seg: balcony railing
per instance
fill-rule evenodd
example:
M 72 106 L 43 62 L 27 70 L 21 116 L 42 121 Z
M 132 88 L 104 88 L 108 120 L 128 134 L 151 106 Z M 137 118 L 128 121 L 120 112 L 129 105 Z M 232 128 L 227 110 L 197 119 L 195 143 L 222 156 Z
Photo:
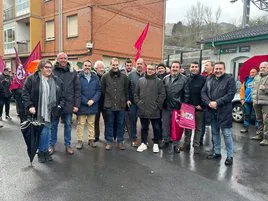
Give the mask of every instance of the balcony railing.
M 28 41 L 18 42 L 12 41 L 14 42 L 5 42 L 4 45 L 4 54 L 14 54 L 15 52 L 14 48 L 15 46 L 17 50 L 19 55 L 22 54 L 26 54 L 30 53 L 30 42 Z
M 17 42 L 17 49 L 19 54 L 25 54 L 30 53 L 30 42 L 28 41 L 24 41 L 26 42 Z
M 3 17 L 3 21 L 6 21 L 11 20 L 15 18 L 15 13 L 14 6 L 13 6 L 9 8 L 4 10 Z

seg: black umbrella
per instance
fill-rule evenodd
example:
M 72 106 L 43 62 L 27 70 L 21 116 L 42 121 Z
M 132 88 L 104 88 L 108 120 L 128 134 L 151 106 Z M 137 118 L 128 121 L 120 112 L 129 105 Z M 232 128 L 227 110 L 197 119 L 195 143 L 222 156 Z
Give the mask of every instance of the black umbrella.
M 39 146 L 39 138 L 41 133 L 44 126 L 45 125 L 32 118 L 31 120 L 27 120 L 22 123 L 21 124 L 21 130 L 23 134 L 24 139 L 27 146 L 27 152 L 30 159 L 31 165 L 35 155 Z

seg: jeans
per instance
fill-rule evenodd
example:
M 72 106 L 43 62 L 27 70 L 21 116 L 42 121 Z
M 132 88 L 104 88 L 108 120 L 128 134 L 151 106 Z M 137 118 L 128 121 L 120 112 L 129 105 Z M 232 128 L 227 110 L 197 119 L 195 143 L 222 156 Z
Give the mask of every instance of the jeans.
M 248 102 L 244 103 L 243 107 L 244 111 L 244 121 L 243 123 L 244 127 L 247 127 L 245 128 L 249 127 L 250 123 L 250 119 L 253 109 L 254 111 L 253 104 L 254 103 L 246 103 Z M 256 119 L 255 123 L 255 127 L 258 128 L 258 120 Z
M 49 122 L 50 123 L 45 123 L 44 128 L 43 127 L 42 131 L 40 135 L 39 142 L 39 151 L 42 152 L 48 152 L 49 145 L 49 141 L 50 137 L 52 124 Z
M 137 139 L 137 118 L 138 120 L 137 113 L 138 109 L 136 105 L 133 103 L 130 108 L 130 113 L 129 111 L 127 115 L 126 116 L 126 121 L 128 132 L 130 132 L 130 136 L 132 141 Z
M 70 146 L 71 144 L 71 135 L 72 123 L 71 125 L 72 118 L 72 114 L 63 114 L 62 117 L 64 121 L 64 145 L 66 146 Z M 52 127 L 51 131 L 50 146 L 55 146 L 56 142 L 57 144 L 57 140 L 58 126 L 60 117 L 53 116 L 52 119 Z
M 220 130 L 222 133 L 224 138 L 227 154 L 227 158 L 229 158 L 233 157 L 233 146 L 232 129 L 230 128 L 220 128 L 218 120 L 218 116 L 217 111 L 212 111 L 211 114 L 211 122 L 212 134 L 214 145 L 214 154 L 221 154 L 221 139 Z
M 147 143 L 148 134 L 149 126 L 150 122 L 151 122 L 153 130 L 154 138 L 153 137 L 154 144 L 157 144 L 159 141 L 161 136 L 161 132 L 160 123 L 161 119 L 152 119 L 144 118 L 140 118 L 141 126 L 141 142 L 145 144 Z
M 125 128 L 124 122 L 125 114 L 125 110 L 114 111 L 107 109 L 105 109 L 105 114 L 107 122 L 106 123 L 106 134 L 105 138 L 108 143 L 112 143 L 114 138 L 114 133 L 115 131 L 117 141 L 118 143 L 122 143 L 124 139 L 124 126 Z M 116 120 L 116 128 L 114 131 L 114 124 Z

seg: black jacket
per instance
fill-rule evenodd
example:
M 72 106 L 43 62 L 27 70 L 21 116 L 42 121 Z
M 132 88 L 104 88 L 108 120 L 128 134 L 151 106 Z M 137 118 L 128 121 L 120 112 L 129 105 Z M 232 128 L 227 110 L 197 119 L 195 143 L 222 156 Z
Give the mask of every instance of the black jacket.
M 190 95 L 188 83 L 188 78 L 185 76 L 181 74 L 180 74 L 176 76 L 172 83 L 172 79 L 171 75 L 166 76 L 163 80 L 166 92 L 166 99 L 164 105 L 164 109 L 172 110 L 175 109 L 180 109 L 181 105 L 182 102 L 189 103 L 189 97 Z
M 204 102 L 207 106 L 208 106 L 211 101 L 216 101 L 217 103 L 217 107 L 216 111 L 218 114 L 218 121 L 220 128 L 231 128 L 232 126 L 232 101 L 236 92 L 236 84 L 234 79 L 231 75 L 225 74 L 220 77 L 221 78 L 216 78 L 215 74 L 209 77 L 208 77 L 206 82 L 202 90 L 201 95 Z M 206 107 L 208 108 L 208 112 L 212 112 L 214 111 L 210 107 Z
M 63 113 L 66 114 L 71 114 L 73 111 L 73 107 L 77 107 L 78 108 L 80 107 L 81 95 L 81 90 L 79 78 L 76 71 L 72 69 L 69 63 L 67 63 L 67 67 L 61 68 L 63 67 L 60 67 L 58 62 L 56 62 L 53 69 L 53 73 L 63 81 L 64 87 L 63 93 L 65 97 L 66 101 L 66 103 L 63 109 Z
M 166 97 L 165 90 L 163 83 L 160 79 L 155 76 L 157 75 L 151 76 L 145 75 L 145 77 L 139 79 L 138 84 L 137 84 L 134 96 L 134 100 L 138 107 L 138 115 L 140 118 L 144 118 L 155 119 L 160 118 L 160 108 L 161 110 L 163 104 Z
M 190 96 L 189 101 L 190 104 L 196 106 L 200 105 L 203 109 L 203 104 L 204 106 L 201 96 L 201 92 L 204 85 L 206 81 L 206 78 L 198 74 L 197 75 L 193 75 L 191 74 L 188 79 L 189 83 Z
M 38 72 L 37 72 L 34 74 L 29 76 L 26 80 L 22 90 L 22 101 L 27 115 L 29 115 L 29 108 L 31 107 L 35 107 L 36 111 L 36 114 L 34 115 L 37 115 L 38 106 L 39 98 L 39 92 L 40 78 Z M 57 101 L 56 105 L 62 107 L 60 108 L 64 108 L 65 104 L 65 98 L 63 92 L 63 87 L 64 89 L 63 83 L 59 78 L 53 75 L 52 74 L 52 78 L 55 80 L 56 88 L 56 101 Z M 51 110 L 54 111 L 54 109 Z
M 0 99 L 5 98 L 9 99 L 10 97 L 11 99 L 12 94 L 9 88 L 10 88 L 10 85 L 12 81 L 12 77 L 11 76 L 2 74 L 1 76 L 0 74 Z
M 101 80 L 101 91 L 103 95 L 104 99 L 104 109 L 109 109 L 115 111 L 124 110 L 126 109 L 126 105 L 128 98 L 128 79 L 126 75 L 119 71 L 115 72 L 109 71 L 108 73 L 104 74 Z

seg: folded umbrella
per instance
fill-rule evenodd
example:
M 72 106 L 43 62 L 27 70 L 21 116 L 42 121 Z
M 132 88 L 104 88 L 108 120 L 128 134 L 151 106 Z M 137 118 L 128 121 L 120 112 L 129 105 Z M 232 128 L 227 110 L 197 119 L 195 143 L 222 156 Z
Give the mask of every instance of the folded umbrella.
M 21 129 L 27 148 L 27 152 L 30 159 L 31 165 L 35 155 L 39 146 L 39 138 L 41 133 L 44 126 L 44 124 L 36 120 L 34 120 L 34 118 L 29 119 L 31 120 L 27 120 L 21 123 Z

